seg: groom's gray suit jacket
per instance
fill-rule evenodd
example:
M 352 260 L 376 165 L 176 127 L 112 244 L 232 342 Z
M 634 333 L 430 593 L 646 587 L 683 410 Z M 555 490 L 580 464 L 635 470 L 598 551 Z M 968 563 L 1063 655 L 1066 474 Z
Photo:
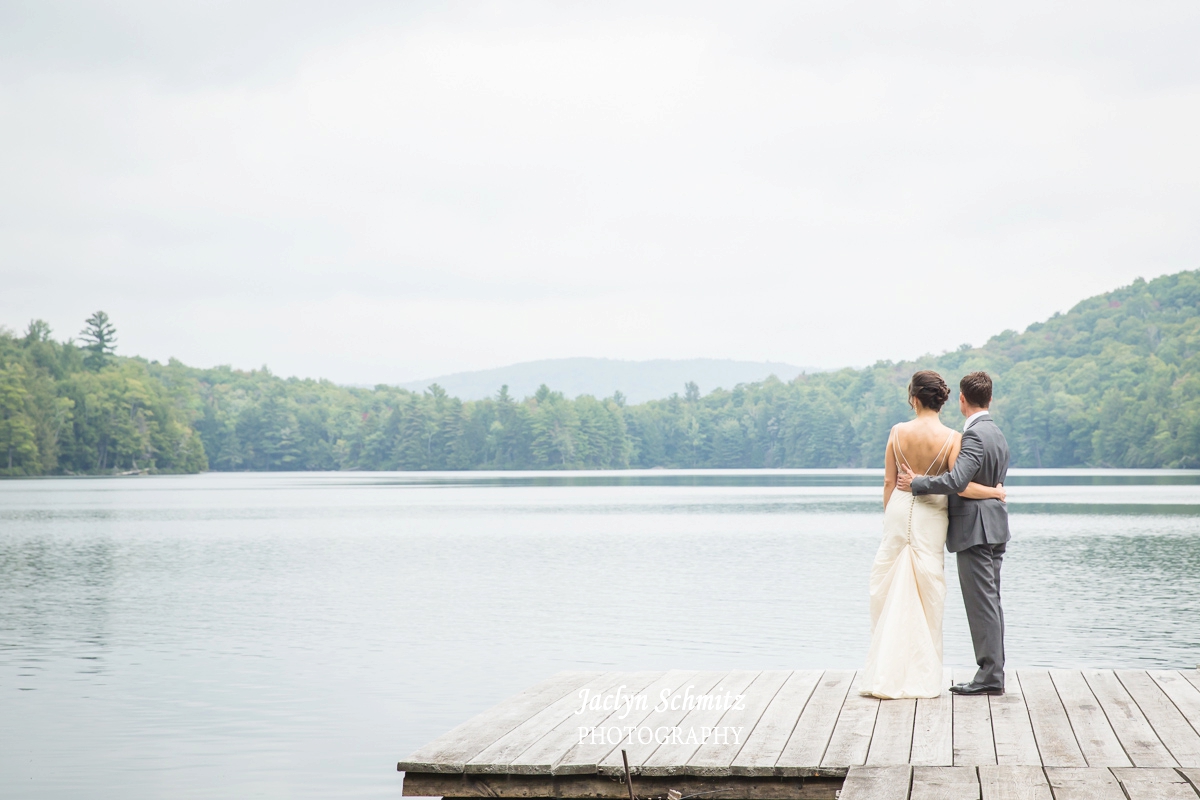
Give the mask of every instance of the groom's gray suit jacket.
M 980 544 L 1000 544 L 1010 541 L 1006 504 L 994 499 L 974 500 L 963 498 L 958 495 L 972 481 L 992 487 L 1005 481 L 1009 462 L 1009 450 L 1004 436 L 988 413 L 977 418 L 963 434 L 961 450 L 952 470 L 940 476 L 932 477 L 919 476 L 912 479 L 911 489 L 912 495 L 941 494 L 948 495 L 948 527 L 946 545 L 949 552 L 959 552 Z

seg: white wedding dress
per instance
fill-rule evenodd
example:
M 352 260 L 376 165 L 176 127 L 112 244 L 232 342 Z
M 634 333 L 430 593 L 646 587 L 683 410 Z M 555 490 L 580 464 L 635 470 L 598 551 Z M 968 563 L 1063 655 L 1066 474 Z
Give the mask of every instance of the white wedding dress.
M 937 697 L 943 689 L 942 628 L 946 591 L 943 553 L 948 529 L 946 495 L 918 495 L 895 489 L 884 512 L 883 537 L 872 566 L 870 585 L 872 639 L 860 690 L 863 694 L 887 699 Z M 916 474 L 937 475 L 946 472 L 953 432 L 926 472 Z M 891 435 L 897 463 L 909 466 L 900 449 L 895 429 Z

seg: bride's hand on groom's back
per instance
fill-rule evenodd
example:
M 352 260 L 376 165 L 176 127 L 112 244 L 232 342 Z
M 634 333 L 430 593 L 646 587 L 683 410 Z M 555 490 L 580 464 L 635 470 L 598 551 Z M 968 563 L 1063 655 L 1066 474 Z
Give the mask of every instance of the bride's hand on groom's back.
M 998 493 L 997 499 L 1002 502 L 1006 503 L 1006 491 L 1003 484 L 997 484 L 996 489 Z

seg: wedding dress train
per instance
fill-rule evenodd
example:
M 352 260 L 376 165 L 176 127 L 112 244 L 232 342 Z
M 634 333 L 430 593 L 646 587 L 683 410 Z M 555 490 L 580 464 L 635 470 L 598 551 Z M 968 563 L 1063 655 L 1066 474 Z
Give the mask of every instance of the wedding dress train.
M 942 646 L 942 622 L 945 603 L 944 550 L 948 524 L 946 495 L 926 495 L 914 497 L 911 493 L 895 489 L 884 512 L 883 537 L 873 563 L 870 580 L 871 644 L 860 690 L 865 694 L 887 699 L 937 697 L 943 689 Z M 945 471 L 953 433 L 924 474 L 937 475 Z M 899 448 L 898 436 L 892 431 L 897 464 L 908 464 Z

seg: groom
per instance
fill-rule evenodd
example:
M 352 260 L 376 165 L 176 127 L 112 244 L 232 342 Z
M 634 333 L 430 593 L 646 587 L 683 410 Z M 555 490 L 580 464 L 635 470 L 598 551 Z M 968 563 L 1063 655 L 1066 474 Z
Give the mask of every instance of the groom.
M 992 380 L 985 372 L 974 372 L 962 378 L 960 385 L 960 410 L 965 418 L 961 450 L 952 471 L 936 477 L 916 476 L 901 464 L 896 487 L 916 495 L 937 494 L 948 495 L 948 516 L 947 549 L 957 554 L 958 573 L 976 658 L 979 668 L 972 682 L 952 686 L 950 692 L 966 695 L 998 695 L 1004 693 L 1004 624 L 1000 593 L 1000 570 L 1006 544 L 1010 538 L 1006 505 L 1000 499 L 970 500 L 957 495 L 972 481 L 989 486 L 998 486 L 1005 481 L 1009 460 L 1009 450 L 1004 436 L 988 412 L 992 396 Z

